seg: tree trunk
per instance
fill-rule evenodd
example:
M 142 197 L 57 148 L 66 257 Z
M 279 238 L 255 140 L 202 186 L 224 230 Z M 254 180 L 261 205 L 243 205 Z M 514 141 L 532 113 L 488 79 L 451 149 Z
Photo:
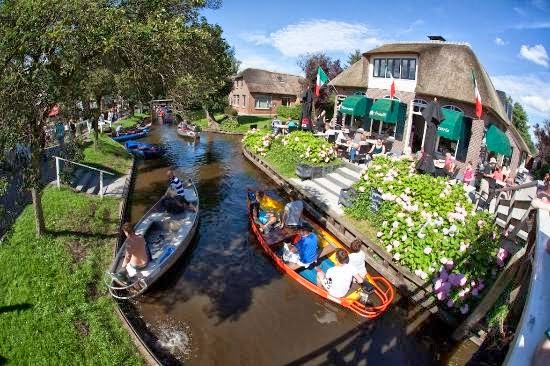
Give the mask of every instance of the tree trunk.
M 42 205 L 41 198 L 42 198 L 42 194 L 38 188 L 35 187 L 31 188 L 33 210 L 34 208 L 35 217 L 36 237 L 40 237 L 44 234 L 45 230 L 45 223 Z
M 208 127 L 211 129 L 219 130 L 219 124 L 211 114 L 207 108 L 205 107 L 203 107 L 204 111 L 205 111 L 206 117 L 208 123 Z
M 31 144 L 31 161 L 30 182 L 32 198 L 32 202 L 35 215 L 36 236 L 39 237 L 45 233 L 45 224 L 41 199 L 41 161 L 40 156 L 41 150 L 39 145 L 41 129 L 41 125 L 38 123 L 39 127 L 33 130 L 33 134 L 38 134 L 38 136 L 35 135 Z
M 97 150 L 99 134 L 98 125 L 97 119 L 102 112 L 102 97 L 100 96 L 96 99 L 99 110 L 99 112 L 95 121 L 93 120 L 92 119 L 93 133 L 93 137 L 94 149 Z

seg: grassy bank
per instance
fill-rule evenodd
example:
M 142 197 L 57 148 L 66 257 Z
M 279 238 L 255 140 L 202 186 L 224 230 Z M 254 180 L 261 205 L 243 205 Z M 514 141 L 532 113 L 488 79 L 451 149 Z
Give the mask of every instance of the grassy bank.
M 0 286 L 2 293 L 0 308 L 0 355 L 9 365 L 28 365 L 63 364 L 67 365 L 88 364 L 93 365 L 143 364 L 141 359 L 115 314 L 115 305 L 101 282 L 102 274 L 110 261 L 115 240 L 118 217 L 118 200 L 93 197 L 51 187 L 44 190 L 43 201 L 47 232 L 40 240 L 34 237 L 34 223 L 32 207 L 28 205 L 0 246 Z
M 126 174 L 132 163 L 131 155 L 127 152 L 121 144 L 113 140 L 107 134 L 100 134 L 97 148 L 94 148 L 93 143 L 88 143 L 83 150 L 84 159 L 81 163 L 112 171 L 121 174 Z
M 226 115 L 222 114 L 217 114 L 213 116 L 219 124 L 220 122 L 220 129 L 224 131 L 233 132 L 237 132 L 244 133 L 250 129 L 250 126 L 256 124 L 258 129 L 265 129 L 270 128 L 271 124 L 271 118 L 268 116 L 238 116 L 236 123 L 230 120 Z M 208 120 L 204 117 L 194 121 L 194 123 L 202 128 L 208 128 Z
M 120 125 L 125 128 L 131 127 L 135 125 L 136 123 L 144 118 L 149 116 L 149 114 L 141 113 L 136 113 L 132 115 L 124 118 L 116 122 L 117 125 Z

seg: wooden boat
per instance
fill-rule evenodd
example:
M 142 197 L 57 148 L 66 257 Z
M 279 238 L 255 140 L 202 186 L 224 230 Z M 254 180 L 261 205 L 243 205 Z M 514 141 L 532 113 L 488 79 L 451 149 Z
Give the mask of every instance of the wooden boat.
M 182 122 L 178 125 L 177 129 L 177 132 L 179 136 L 190 138 L 194 138 L 192 139 L 199 137 L 200 133 L 200 129 L 196 126 L 192 124 L 188 124 L 184 122 Z
M 121 266 L 124 258 L 126 241 L 121 246 L 106 276 L 106 283 L 112 296 L 119 299 L 126 299 L 133 298 L 143 293 L 167 271 L 181 256 L 186 250 L 194 237 L 199 221 L 199 201 L 198 192 L 192 181 L 188 180 L 184 185 L 186 199 L 195 206 L 196 212 L 189 209 L 177 214 L 167 212 L 162 203 L 162 199 L 157 202 L 139 221 L 134 227 L 135 233 L 144 237 L 151 255 L 151 260 L 145 269 L 136 271 L 135 275 L 129 278 L 126 283 L 122 283 L 115 278 L 114 274 L 122 270 Z
M 336 298 L 327 293 L 324 287 L 317 285 L 316 280 L 316 272 L 314 268 L 304 268 L 292 263 L 285 263 L 281 256 L 281 246 L 282 242 L 291 238 L 295 234 L 287 230 L 275 229 L 268 234 L 263 234 L 255 222 L 250 207 L 250 202 L 247 196 L 248 213 L 251 227 L 261 246 L 279 269 L 307 289 L 326 299 L 349 309 L 359 315 L 366 318 L 375 318 L 382 314 L 390 305 L 394 296 L 394 289 L 384 277 L 367 275 L 364 284 L 370 283 L 371 285 L 361 286 L 357 284 L 352 285 L 347 295 L 342 298 Z M 311 224 L 318 238 L 319 247 L 317 265 L 324 271 L 333 266 L 336 261 L 335 254 L 336 249 L 340 248 L 349 251 L 346 247 L 314 219 L 304 211 L 304 219 Z M 366 292 L 363 287 L 372 287 L 369 292 L 373 292 L 366 303 L 362 302 L 362 297 Z
M 149 128 L 146 128 L 142 130 L 138 130 L 138 129 L 127 132 L 120 133 L 111 137 L 114 140 L 118 142 L 122 142 L 135 139 L 141 138 L 147 136 L 149 132 Z
M 124 145 L 125 149 L 136 157 L 144 159 L 151 159 L 160 157 L 165 154 L 165 150 L 162 146 L 154 144 L 150 144 L 131 140 L 125 142 Z

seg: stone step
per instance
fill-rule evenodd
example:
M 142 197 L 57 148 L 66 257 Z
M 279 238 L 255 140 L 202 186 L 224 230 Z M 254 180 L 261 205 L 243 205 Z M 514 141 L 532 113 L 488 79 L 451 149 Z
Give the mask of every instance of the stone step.
M 361 175 L 361 173 L 354 170 L 350 169 L 347 167 L 343 167 L 339 168 L 334 172 L 340 174 L 349 179 L 355 181 L 359 179 Z
M 343 187 L 336 183 L 326 177 L 320 177 L 322 178 L 318 178 L 311 180 L 315 183 L 322 187 L 327 191 L 338 197 L 340 193 L 340 191 Z
M 91 171 L 88 171 L 80 178 L 75 186 L 75 189 L 78 191 L 82 192 L 88 186 L 88 182 L 92 179 L 93 179 L 93 174 L 95 174 Z
M 351 186 L 356 180 L 354 179 L 350 179 L 342 174 L 338 173 L 332 173 L 324 177 L 330 180 L 331 180 L 338 185 L 343 188 L 347 188 Z
M 346 188 L 350 187 L 353 183 L 353 181 L 346 178 L 339 174 L 335 173 L 332 173 L 323 177 L 342 188 Z
M 350 163 L 346 161 L 343 161 L 343 167 L 347 168 L 359 174 L 362 172 L 365 166 L 364 165 L 360 165 L 360 166 Z
M 99 192 L 99 184 L 100 186 L 99 177 L 99 173 L 94 171 L 92 179 L 88 182 L 88 186 L 86 188 L 86 193 L 91 194 L 98 194 Z
M 76 187 L 78 183 L 88 171 L 89 170 L 79 167 L 77 167 L 73 173 L 70 185 L 73 187 Z

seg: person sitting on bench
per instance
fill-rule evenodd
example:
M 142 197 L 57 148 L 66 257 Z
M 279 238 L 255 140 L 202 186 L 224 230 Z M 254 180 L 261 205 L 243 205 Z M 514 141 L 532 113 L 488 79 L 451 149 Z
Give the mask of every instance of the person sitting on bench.
M 354 278 L 359 283 L 363 283 L 363 278 L 357 274 L 354 268 L 349 263 L 348 253 L 342 249 L 337 249 L 336 254 L 336 258 L 337 262 L 335 266 L 328 269 L 325 275 L 320 267 L 316 267 L 317 275 L 317 284 L 325 288 L 332 297 L 339 298 L 346 296 L 350 288 Z
M 288 263 L 294 263 L 300 266 L 305 267 L 316 261 L 317 257 L 318 241 L 317 235 L 313 231 L 311 224 L 304 222 L 298 226 L 298 234 L 300 235 L 300 239 L 295 245 L 285 243 L 283 249 L 283 260 Z
M 350 243 L 350 249 L 351 253 L 348 254 L 349 259 L 349 263 L 354 269 L 356 274 L 358 274 L 361 278 L 365 278 L 367 272 L 365 262 L 366 264 L 365 258 L 366 260 L 365 252 L 361 251 L 362 243 L 360 240 L 356 239 Z

